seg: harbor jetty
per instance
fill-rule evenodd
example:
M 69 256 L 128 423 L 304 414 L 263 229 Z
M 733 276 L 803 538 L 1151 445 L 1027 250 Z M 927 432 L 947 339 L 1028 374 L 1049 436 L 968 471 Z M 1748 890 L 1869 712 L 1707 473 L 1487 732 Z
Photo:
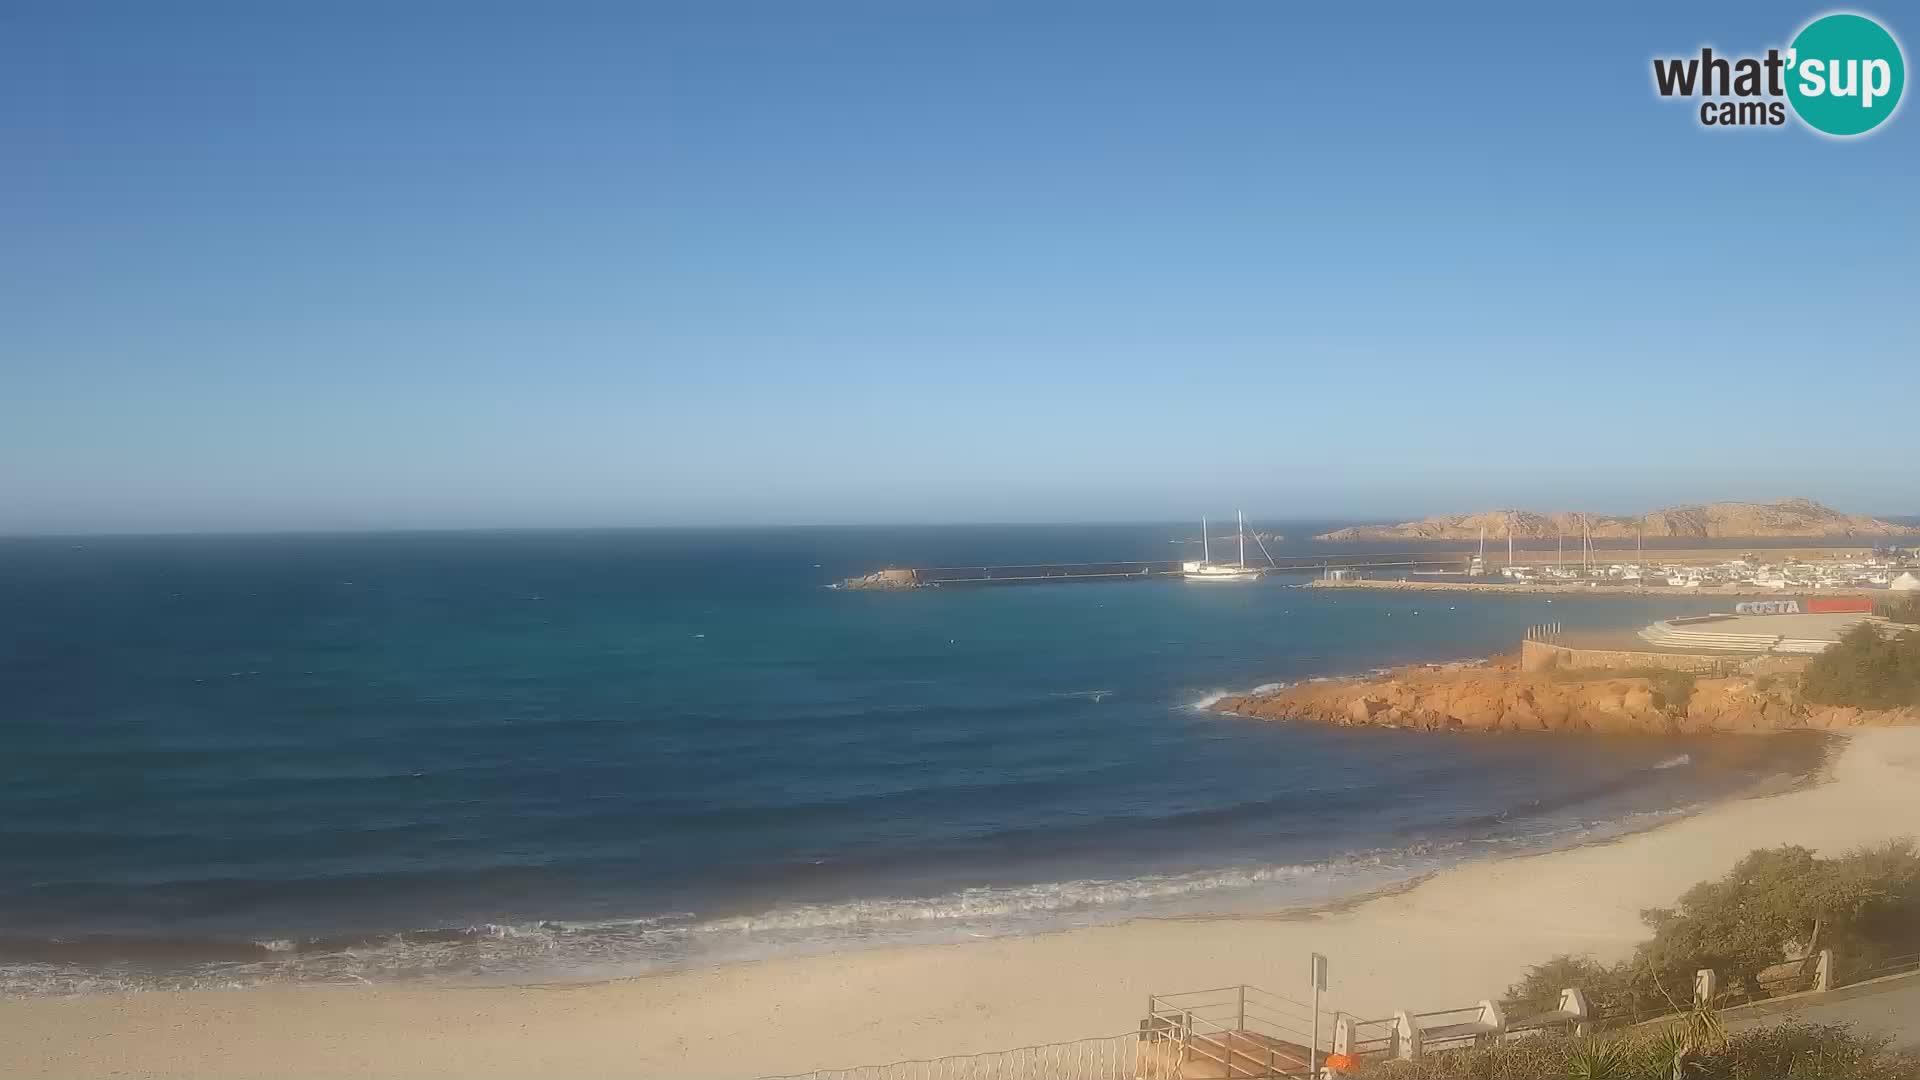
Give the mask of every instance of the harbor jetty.
M 1107 562 L 1069 562 L 883 569 L 839 582 L 833 587 L 860 590 L 897 590 L 951 586 L 1037 584 L 1179 578 L 1186 576 L 1185 562 L 1177 559 Z M 1394 553 L 1317 555 L 1274 558 L 1245 568 L 1256 575 L 1289 575 L 1307 577 L 1318 575 L 1424 571 L 1435 572 L 1465 572 L 1468 556 L 1454 552 Z

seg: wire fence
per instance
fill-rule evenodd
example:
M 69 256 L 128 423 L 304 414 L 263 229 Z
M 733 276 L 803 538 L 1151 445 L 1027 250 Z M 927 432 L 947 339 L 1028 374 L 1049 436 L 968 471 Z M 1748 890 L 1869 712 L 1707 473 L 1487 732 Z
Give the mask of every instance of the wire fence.
M 1846 971 L 1846 982 L 1851 983 L 1916 971 L 1920 971 L 1920 952 L 1890 957 L 1880 958 L 1870 964 Z

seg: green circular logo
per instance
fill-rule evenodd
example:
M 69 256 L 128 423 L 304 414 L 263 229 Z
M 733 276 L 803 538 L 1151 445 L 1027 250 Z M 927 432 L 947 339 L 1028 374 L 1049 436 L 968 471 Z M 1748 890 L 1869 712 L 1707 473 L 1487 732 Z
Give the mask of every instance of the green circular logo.
M 1896 110 L 1904 84 L 1904 59 L 1898 44 L 1889 32 L 1870 18 L 1841 12 L 1816 19 L 1799 32 L 1789 47 L 1787 93 L 1795 113 L 1812 128 L 1833 136 L 1855 136 L 1874 129 Z

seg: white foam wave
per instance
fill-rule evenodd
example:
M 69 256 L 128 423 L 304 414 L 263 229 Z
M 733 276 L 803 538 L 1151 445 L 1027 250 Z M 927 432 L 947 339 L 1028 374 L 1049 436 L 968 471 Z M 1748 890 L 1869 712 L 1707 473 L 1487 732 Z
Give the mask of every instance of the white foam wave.
M 1222 700 L 1229 697 L 1244 696 L 1251 696 L 1270 693 L 1286 688 L 1289 684 L 1284 682 L 1269 682 L 1258 685 L 1246 690 L 1232 690 L 1220 689 L 1211 691 L 1186 706 L 1189 710 L 1199 712 L 1209 711 Z
M 1055 697 L 1076 698 L 1089 700 L 1095 703 L 1100 703 L 1115 693 L 1110 689 L 1090 689 L 1083 690 L 1060 692 L 1054 694 Z
M 782 908 L 755 915 L 708 920 L 690 928 L 695 933 L 752 933 L 977 920 L 1126 906 L 1241 888 L 1294 881 L 1330 871 L 1330 864 L 1291 864 L 1169 875 L 1154 875 L 1125 879 L 1086 879 L 1013 887 L 977 887 L 928 898 L 880 898 Z M 1342 861 L 1355 867 L 1381 865 L 1383 856 Z
M 614 978 L 685 964 L 707 964 L 875 944 L 945 941 L 1099 924 L 1133 917 L 1259 911 L 1327 901 L 1404 881 L 1485 851 L 1551 848 L 1600 839 L 1685 814 L 1686 808 L 1551 824 L 1518 835 L 1435 841 L 1351 853 L 1319 862 L 1253 865 L 1122 878 L 1084 878 L 1019 886 L 981 886 L 926 897 L 886 896 L 779 906 L 749 914 L 701 917 L 685 912 L 633 918 L 476 924 L 455 933 L 395 934 L 328 951 L 282 939 L 261 940 L 266 956 L 164 970 L 57 963 L 0 964 L 0 994 L 44 995 L 189 989 L 220 989 L 291 983 L 355 983 L 479 978 L 491 981 Z
M 1690 754 L 1683 753 L 1655 764 L 1652 768 L 1656 770 L 1665 770 L 1688 765 L 1693 762 Z

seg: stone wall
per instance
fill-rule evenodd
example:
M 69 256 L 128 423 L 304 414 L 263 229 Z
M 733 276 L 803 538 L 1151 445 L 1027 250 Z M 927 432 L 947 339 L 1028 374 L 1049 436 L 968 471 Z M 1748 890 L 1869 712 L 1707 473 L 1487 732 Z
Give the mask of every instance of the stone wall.
M 1732 674 L 1741 670 L 1747 658 L 1664 652 L 1579 648 L 1540 641 L 1527 640 L 1521 643 L 1521 670 L 1526 673 L 1559 669 L 1598 669 L 1613 670 L 1637 668 L 1653 668 L 1697 674 Z

